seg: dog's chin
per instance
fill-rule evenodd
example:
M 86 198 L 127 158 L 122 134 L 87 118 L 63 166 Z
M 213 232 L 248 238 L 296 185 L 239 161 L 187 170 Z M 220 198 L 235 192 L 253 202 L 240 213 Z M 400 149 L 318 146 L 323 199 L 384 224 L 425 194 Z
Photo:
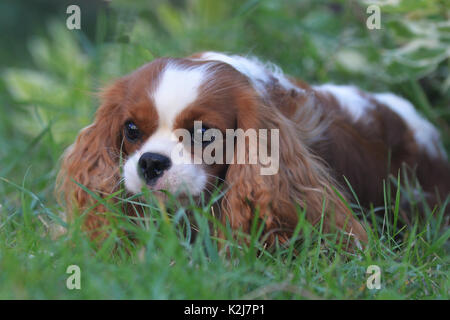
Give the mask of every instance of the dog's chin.
M 155 202 L 165 207 L 176 206 L 182 206 L 186 207 L 194 203 L 198 203 L 205 188 L 203 181 L 199 183 L 192 184 L 191 181 L 181 182 L 180 177 L 168 176 L 166 172 L 156 183 L 151 184 L 147 184 L 141 179 L 135 179 L 138 177 L 129 177 L 125 176 L 125 189 L 131 194 L 139 194 L 143 191 L 148 191 L 149 195 L 142 195 L 138 200 L 144 203 L 156 201 Z
M 141 197 L 140 201 L 144 202 L 151 201 L 155 200 L 158 204 L 163 206 L 167 208 L 169 206 L 181 206 L 186 207 L 193 203 L 197 203 L 200 198 L 200 194 L 198 195 L 192 195 L 185 191 L 181 191 L 173 192 L 169 190 L 162 189 L 158 189 L 151 186 L 146 186 L 150 193 L 150 197 Z

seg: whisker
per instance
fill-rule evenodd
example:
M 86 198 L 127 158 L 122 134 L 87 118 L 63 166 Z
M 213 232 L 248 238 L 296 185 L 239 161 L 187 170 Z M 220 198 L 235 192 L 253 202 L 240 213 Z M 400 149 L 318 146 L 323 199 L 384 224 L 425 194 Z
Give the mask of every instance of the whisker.
M 222 182 L 226 184 L 227 184 L 227 181 L 225 179 L 221 178 L 218 176 L 217 176 L 210 174 L 206 173 L 207 176 L 217 179 Z
M 222 191 L 219 191 L 222 196 L 220 197 L 227 203 L 228 207 L 230 205 L 229 201 L 225 195 L 226 191 L 224 190 L 220 190 Z M 217 188 L 217 186 L 211 182 L 207 181 L 208 184 L 215 188 Z M 217 178 L 222 180 L 226 182 L 226 181 L 220 178 L 210 174 L 206 174 L 209 176 Z M 219 214 L 221 214 L 221 209 L 219 205 L 218 209 L 220 210 Z M 206 189 L 206 191 L 210 192 L 210 193 L 212 197 L 212 192 Z

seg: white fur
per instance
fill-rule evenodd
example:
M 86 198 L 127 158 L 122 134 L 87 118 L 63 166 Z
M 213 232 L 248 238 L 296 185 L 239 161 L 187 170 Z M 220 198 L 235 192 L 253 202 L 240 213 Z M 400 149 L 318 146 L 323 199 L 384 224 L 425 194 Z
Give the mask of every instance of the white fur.
M 123 172 L 124 182 L 125 188 L 130 192 L 135 193 L 133 194 L 139 193 L 144 185 L 141 179 L 138 174 L 138 170 L 137 169 L 138 163 L 141 153 L 135 153 L 125 161 L 123 168 Z
M 353 120 L 355 121 L 359 120 L 365 115 L 368 110 L 373 109 L 373 104 L 359 93 L 357 88 L 353 86 L 348 85 L 344 85 L 324 84 L 325 85 L 315 86 L 313 88 L 320 91 L 324 91 L 332 94 L 337 100 L 341 108 L 345 110 L 351 115 Z
M 125 163 L 123 171 L 125 186 L 127 190 L 133 193 L 139 193 L 145 184 L 138 174 L 138 162 L 142 154 L 146 152 L 154 152 L 169 156 L 172 160 L 172 165 L 157 182 L 154 188 L 155 190 L 164 189 L 173 193 L 188 192 L 193 195 L 197 195 L 201 193 L 205 187 L 207 179 L 206 174 L 200 165 L 192 164 L 187 157 L 182 161 L 173 161 L 172 152 L 178 144 L 172 140 L 166 140 L 162 137 L 155 137 L 151 136 L 147 141 L 142 148 L 129 157 Z M 166 153 L 170 150 L 169 154 Z
M 173 63 L 169 62 L 161 74 L 157 87 L 153 93 L 149 93 L 150 97 L 153 101 L 159 117 L 159 126 L 162 127 L 172 128 L 175 117 L 179 114 L 190 104 L 195 101 L 198 96 L 198 92 L 199 88 L 205 80 L 206 76 L 205 67 L 189 68 L 179 66 Z
M 235 55 L 228 55 L 216 52 L 206 52 L 202 54 L 201 60 L 207 60 L 220 61 L 228 64 L 235 68 L 238 71 L 246 76 L 251 82 L 256 91 L 261 95 L 266 95 L 266 89 L 265 85 L 271 81 L 271 77 L 276 78 L 285 89 L 289 90 L 304 91 L 296 86 L 292 82 L 287 79 L 279 67 L 270 63 L 263 63 L 255 57 L 246 57 Z
M 412 104 L 408 101 L 391 93 L 378 93 L 373 95 L 376 100 L 385 105 L 398 114 L 406 123 L 410 129 L 414 132 L 414 136 L 417 144 L 428 152 L 428 154 L 434 157 L 446 157 L 446 154 L 440 140 L 440 135 L 437 129 L 417 112 Z

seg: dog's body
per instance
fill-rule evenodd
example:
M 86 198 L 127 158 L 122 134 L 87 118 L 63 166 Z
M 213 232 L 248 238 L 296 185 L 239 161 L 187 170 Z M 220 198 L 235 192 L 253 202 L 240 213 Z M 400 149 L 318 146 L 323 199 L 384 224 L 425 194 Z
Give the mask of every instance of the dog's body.
M 437 203 L 437 196 L 443 201 L 450 192 L 450 170 L 445 151 L 439 139 L 439 133 L 431 124 L 417 113 L 409 102 L 391 93 L 370 94 L 351 86 L 324 85 L 306 89 L 314 92 L 316 99 L 316 103 L 321 105 L 323 109 L 323 117 L 328 118 L 329 122 L 322 141 L 311 145 L 312 150 L 324 160 L 331 169 L 335 178 L 344 187 L 349 182 L 363 207 L 369 207 L 370 203 L 376 206 L 381 206 L 385 205 L 383 182 L 391 174 L 396 179 L 400 173 L 402 181 L 405 177 L 406 172 L 411 180 L 415 174 L 431 206 Z M 403 167 L 407 171 L 401 173 Z M 414 193 L 420 190 L 410 190 Z M 363 104 L 358 107 L 357 103 Z
M 383 181 L 390 174 L 396 175 L 403 164 L 416 171 L 418 178 L 432 205 L 440 198 L 446 198 L 450 189 L 450 169 L 437 130 L 417 113 L 408 101 L 388 93 L 370 94 L 349 86 L 311 86 L 285 76 L 277 67 L 263 64 L 256 59 L 206 52 L 183 59 L 157 59 L 118 81 L 104 92 L 102 105 L 98 111 L 95 122 L 81 132 L 75 144 L 67 151 L 62 168 L 62 189 L 69 207 L 85 208 L 93 201 L 86 192 L 73 183 L 72 179 L 101 194 L 110 194 L 118 189 L 120 178 L 120 151 L 124 154 L 123 178 L 128 192 L 137 194 L 143 186 L 155 190 L 164 189 L 181 194 L 190 193 L 197 197 L 205 191 L 211 191 L 212 185 L 217 179 L 225 182 L 227 191 L 220 206 L 223 221 L 228 220 L 233 228 L 248 231 L 255 213 L 265 219 L 266 231 L 286 240 L 294 229 L 298 218 L 298 207 L 305 209 L 307 220 L 316 225 L 324 216 L 324 232 L 337 228 L 351 234 L 364 241 L 367 237 L 363 227 L 352 215 L 336 191 L 343 190 L 343 196 L 347 197 L 345 176 L 363 206 L 384 204 Z M 272 175 L 260 175 L 261 164 L 195 163 L 195 155 L 186 157 L 184 163 L 175 163 L 172 152 L 181 143 L 173 139 L 174 130 L 183 128 L 192 132 L 193 124 L 197 119 L 207 124 L 202 131 L 212 127 L 224 133 L 227 129 L 257 130 L 266 129 L 279 131 L 279 141 L 257 137 L 257 141 L 279 146 L 279 171 Z M 90 215 L 87 224 L 92 230 L 104 222 L 95 212 L 106 210 L 100 206 Z M 203 149 L 208 146 L 203 141 L 199 143 Z

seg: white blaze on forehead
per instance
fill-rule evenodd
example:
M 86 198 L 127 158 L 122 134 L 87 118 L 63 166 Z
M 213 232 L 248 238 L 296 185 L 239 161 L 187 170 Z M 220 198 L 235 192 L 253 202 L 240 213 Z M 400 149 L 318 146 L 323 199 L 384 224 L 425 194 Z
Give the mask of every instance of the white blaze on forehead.
M 205 80 L 206 76 L 205 68 L 200 66 L 196 67 L 185 67 L 174 64 L 176 63 L 169 62 L 163 70 L 158 83 L 154 91 L 150 96 L 158 113 L 159 119 L 159 127 L 165 127 L 172 128 L 175 117 L 179 114 L 189 105 L 197 99 L 199 88 Z

